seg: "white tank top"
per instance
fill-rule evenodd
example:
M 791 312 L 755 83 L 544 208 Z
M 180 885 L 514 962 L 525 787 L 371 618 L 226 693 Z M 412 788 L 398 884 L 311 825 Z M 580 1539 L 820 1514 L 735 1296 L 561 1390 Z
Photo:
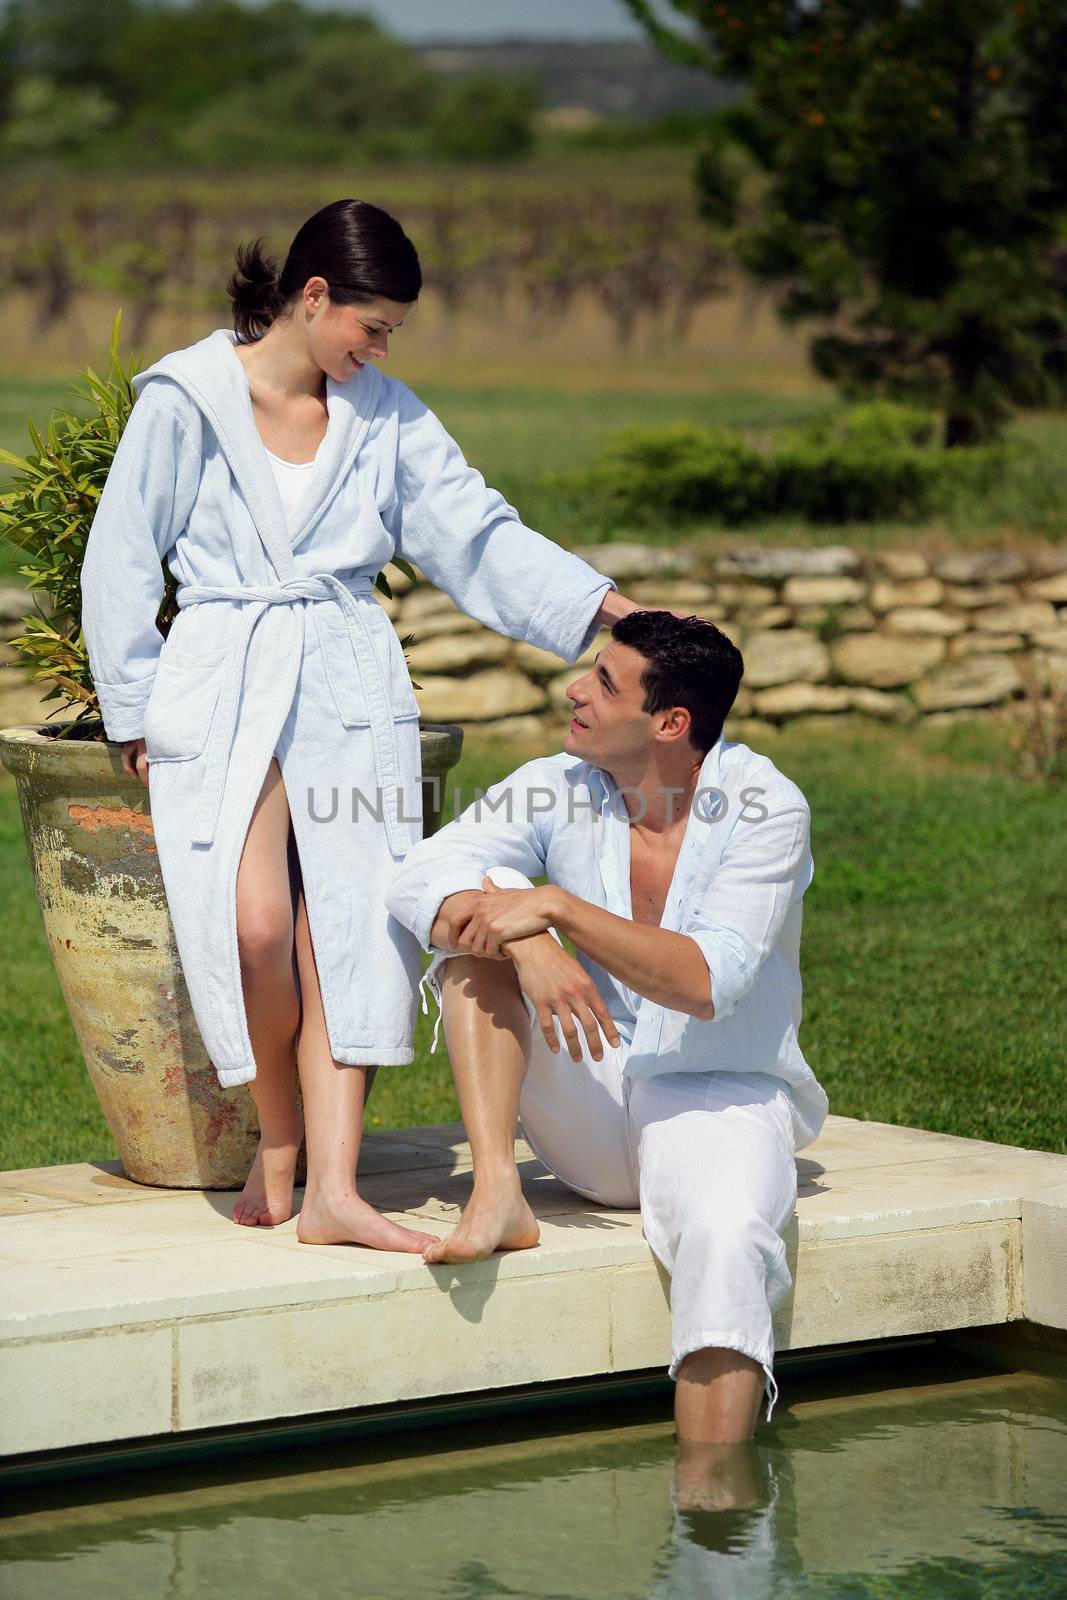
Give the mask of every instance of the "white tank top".
M 317 456 L 310 462 L 297 464 L 286 460 L 267 450 L 266 452 L 272 467 L 289 528 L 293 529 L 296 524 L 296 515 L 308 489 L 309 475 L 316 464 Z

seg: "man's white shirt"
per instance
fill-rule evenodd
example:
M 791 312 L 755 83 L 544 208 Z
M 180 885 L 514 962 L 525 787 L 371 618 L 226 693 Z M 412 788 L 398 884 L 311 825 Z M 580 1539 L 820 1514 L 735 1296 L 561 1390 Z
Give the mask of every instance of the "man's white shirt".
M 708 965 L 715 1016 L 708 1022 L 641 997 L 582 952 L 576 952 L 628 1044 L 624 1074 L 636 1078 L 671 1072 L 762 1072 L 781 1078 L 790 1089 L 798 1148 L 816 1139 L 827 1111 L 827 1096 L 803 1056 L 797 1036 L 801 1018 L 800 942 L 803 895 L 813 876 L 809 808 L 800 788 L 757 751 L 721 736 L 703 760 L 660 927 L 693 938 Z M 473 799 L 460 815 L 414 845 L 397 869 L 385 899 L 388 909 L 431 952 L 430 932 L 444 898 L 462 890 L 481 890 L 483 876 L 493 866 L 509 866 L 533 879 L 542 876 L 592 904 L 633 921 L 630 890 L 630 820 L 625 801 L 641 802 L 636 790 L 628 796 L 605 770 L 567 752 L 529 761 Z

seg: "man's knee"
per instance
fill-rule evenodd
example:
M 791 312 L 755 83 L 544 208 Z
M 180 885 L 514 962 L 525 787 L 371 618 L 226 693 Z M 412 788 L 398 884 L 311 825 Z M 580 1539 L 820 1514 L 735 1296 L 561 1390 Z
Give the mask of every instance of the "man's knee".
M 441 963 L 438 974 L 442 990 L 446 993 L 460 985 L 471 986 L 476 990 L 504 987 L 512 987 L 519 992 L 516 970 L 510 961 L 497 960 L 464 952 L 452 952 Z
M 696 1207 L 682 1216 L 675 1262 L 691 1272 L 695 1267 L 735 1281 L 754 1270 L 765 1280 L 769 1291 L 777 1290 L 784 1273 L 786 1288 L 789 1282 L 783 1238 L 752 1203 L 738 1195 L 728 1204 Z
M 520 995 L 531 1026 L 538 1022 L 536 1009 L 519 984 L 517 970 L 512 962 L 453 952 L 442 962 L 438 973 L 443 1001 L 446 995 L 453 995 L 451 1003 L 456 1004 L 455 997 L 458 993 L 468 1000 L 477 999 L 485 995 Z M 517 869 L 502 865 L 494 865 L 486 870 L 486 874 L 497 887 L 506 889 L 533 888 L 532 880 Z M 561 943 L 555 929 L 548 929 L 557 943 Z
M 501 1012 L 521 1030 L 524 1019 L 529 1020 L 529 1003 L 520 986 L 514 963 L 467 954 L 452 954 L 442 963 L 438 975 L 443 1015 L 452 1016 L 470 1005 L 482 1012 Z

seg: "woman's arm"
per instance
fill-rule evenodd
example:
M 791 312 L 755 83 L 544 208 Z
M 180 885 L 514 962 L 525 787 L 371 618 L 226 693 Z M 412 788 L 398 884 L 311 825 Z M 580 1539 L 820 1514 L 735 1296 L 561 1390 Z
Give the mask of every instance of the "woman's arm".
M 516 510 L 467 463 L 459 447 L 434 414 L 404 384 L 396 383 L 398 430 L 396 473 L 397 504 L 391 527 L 398 554 L 418 565 L 462 610 L 501 634 L 538 645 L 572 664 L 593 641 L 605 617 L 620 600 L 614 581 L 574 554 L 522 523 Z
M 170 398 L 158 393 L 158 383 L 150 381 L 136 400 L 115 451 L 88 536 L 81 574 L 81 626 L 105 729 L 111 741 L 130 741 L 143 736 L 143 717 L 163 641 L 155 621 L 164 593 L 163 557 L 188 518 L 199 482 L 199 452 L 193 448 Z
M 622 595 L 616 590 L 606 592 L 595 619 L 599 625 L 610 627 L 621 618 L 636 610 L 643 609 L 662 609 L 657 607 L 644 607 Z

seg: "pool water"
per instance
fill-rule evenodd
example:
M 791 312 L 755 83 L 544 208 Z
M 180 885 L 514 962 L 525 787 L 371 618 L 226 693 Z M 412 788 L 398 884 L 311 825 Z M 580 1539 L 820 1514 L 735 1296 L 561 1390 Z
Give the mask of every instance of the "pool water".
M 1018 1368 L 987 1352 L 952 1352 L 937 1343 L 805 1378 L 780 1370 L 782 1394 L 771 1425 L 761 1423 L 753 1446 L 678 1458 L 668 1390 L 645 1400 L 370 1438 L 11 1491 L 0 1533 L 0 1595 L 5 1600 L 273 1600 L 277 1597 L 357 1596 L 364 1600 L 481 1600 L 481 1596 L 542 1600 L 762 1600 L 924 1596 L 940 1600 L 1067 1596 L 1067 1381 L 1062 1362 Z

